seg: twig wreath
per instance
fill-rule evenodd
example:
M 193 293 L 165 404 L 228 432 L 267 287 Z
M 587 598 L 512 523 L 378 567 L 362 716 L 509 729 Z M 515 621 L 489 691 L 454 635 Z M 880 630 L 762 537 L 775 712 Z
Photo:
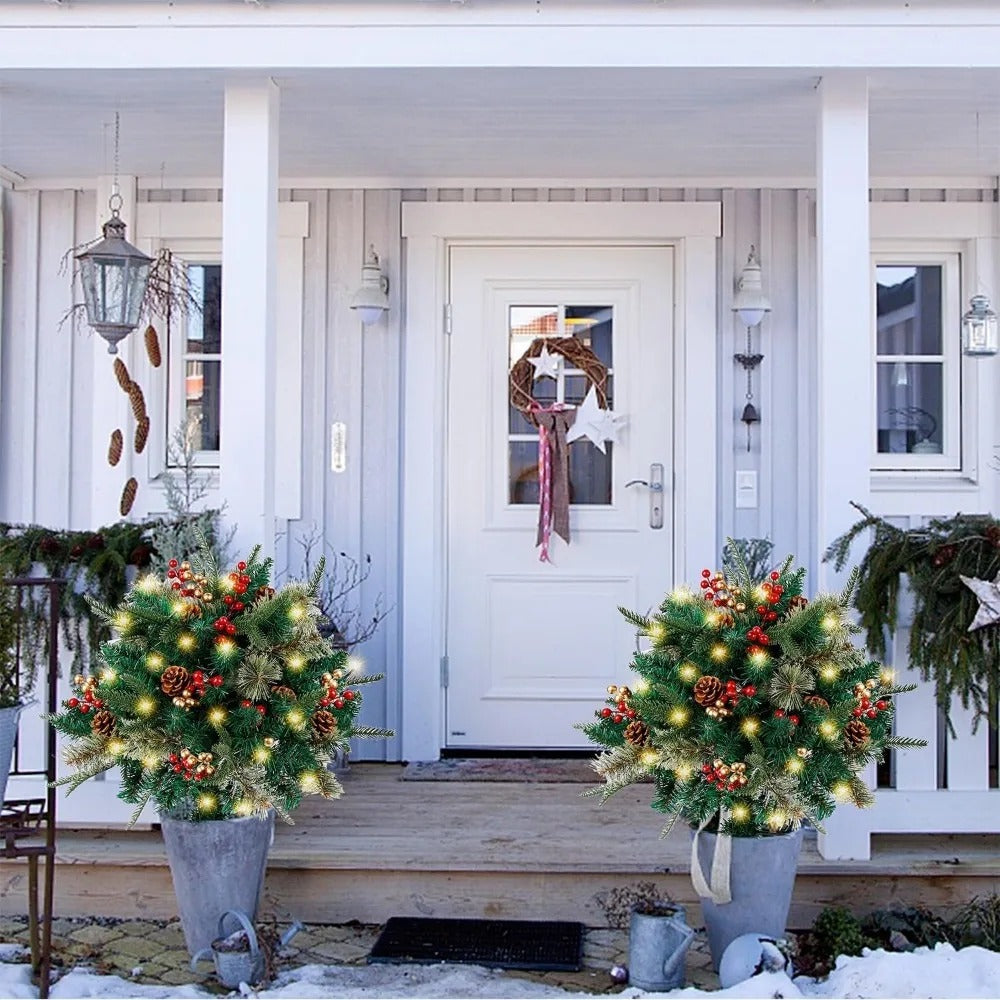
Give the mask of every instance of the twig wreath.
M 607 368 L 584 342 L 573 337 L 540 337 L 533 340 L 522 356 L 513 366 L 510 373 L 510 404 L 537 426 L 538 401 L 532 397 L 532 386 L 535 376 L 535 369 L 529 359 L 537 357 L 546 349 L 563 357 L 569 366 L 582 372 L 596 392 L 598 403 L 601 409 L 607 409 Z

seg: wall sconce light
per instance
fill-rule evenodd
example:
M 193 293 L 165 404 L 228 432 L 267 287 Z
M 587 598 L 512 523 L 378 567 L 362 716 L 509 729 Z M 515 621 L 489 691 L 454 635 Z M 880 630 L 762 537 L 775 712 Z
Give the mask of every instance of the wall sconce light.
M 990 307 L 990 301 L 987 295 L 978 294 L 971 297 L 969 310 L 962 316 L 962 333 L 964 354 L 971 356 L 990 356 L 998 353 L 998 316 Z
M 747 261 L 740 274 L 737 284 L 737 290 L 733 300 L 732 308 L 746 327 L 746 352 L 734 354 L 734 358 L 746 371 L 746 400 L 741 419 L 747 426 L 747 452 L 751 447 L 751 429 L 753 424 L 760 422 L 760 414 L 753 402 L 752 373 L 762 362 L 764 355 L 752 351 L 752 329 L 760 324 L 766 314 L 771 311 L 770 301 L 762 290 L 761 267 L 755 248 L 752 244 Z
M 388 291 L 389 287 L 388 277 L 382 272 L 379 257 L 374 246 L 370 245 L 366 259 L 362 269 L 362 282 L 351 301 L 350 308 L 356 310 L 363 325 L 368 326 L 378 321 L 382 314 L 389 309 Z

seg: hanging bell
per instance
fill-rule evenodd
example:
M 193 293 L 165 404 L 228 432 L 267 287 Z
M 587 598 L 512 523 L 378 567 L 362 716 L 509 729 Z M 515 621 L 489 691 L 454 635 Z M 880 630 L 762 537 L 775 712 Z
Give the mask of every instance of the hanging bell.
M 741 417 L 741 421 L 745 423 L 747 428 L 747 452 L 751 452 L 751 429 L 754 423 L 760 423 L 760 416 L 758 410 L 751 402 L 747 402 L 743 410 Z

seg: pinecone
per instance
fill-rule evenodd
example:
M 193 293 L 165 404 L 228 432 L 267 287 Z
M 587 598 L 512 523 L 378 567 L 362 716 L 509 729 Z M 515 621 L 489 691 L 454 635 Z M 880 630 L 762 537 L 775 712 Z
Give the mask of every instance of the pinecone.
M 285 685 L 276 685 L 271 688 L 271 692 L 274 697 L 283 698 L 293 702 L 298 699 L 293 689 Z
M 116 358 L 113 365 L 114 374 L 122 390 L 127 393 L 130 392 L 132 381 L 125 363 L 120 358 Z
M 141 454 L 146 446 L 150 427 L 150 422 L 148 417 L 143 417 L 137 424 L 134 437 L 134 449 L 136 454 Z
M 717 677 L 710 675 L 705 675 L 698 679 L 693 690 L 695 701 L 700 705 L 704 706 L 713 705 L 720 697 L 724 689 L 722 681 Z
M 804 608 L 809 604 L 808 599 L 800 595 L 792 597 L 789 602 L 789 611 Z
M 854 719 L 847 723 L 844 729 L 844 736 L 845 742 L 849 750 L 860 750 L 867 745 L 870 739 L 870 732 L 868 727 L 864 722 L 859 719 Z
M 957 550 L 956 546 L 952 544 L 947 544 L 942 546 L 937 550 L 932 559 L 933 566 L 937 568 L 941 568 L 953 560 L 956 554 Z
M 171 665 L 165 669 L 161 677 L 160 687 L 163 693 L 169 697 L 173 697 L 181 694 L 187 684 L 189 677 L 188 671 L 184 667 L 177 665 Z
M 314 714 L 312 722 L 313 727 L 319 736 L 324 737 L 329 737 L 336 733 L 337 727 L 337 722 L 334 716 L 329 712 L 325 710 L 319 710 Z
M 130 477 L 126 483 L 123 489 L 120 502 L 120 513 L 122 517 L 127 516 L 131 510 L 136 497 L 138 486 L 138 480 L 134 477 Z
M 824 710 L 829 708 L 829 702 L 824 698 L 818 695 L 813 694 L 811 695 L 807 695 L 803 700 L 805 705 L 815 708 Z
M 107 459 L 109 465 L 113 467 L 117 465 L 121 458 L 123 447 L 123 437 L 120 429 L 115 429 L 112 433 L 110 438 Z
M 109 711 L 105 710 L 101 710 L 96 713 L 91 722 L 92 730 L 96 733 L 105 736 L 110 736 L 115 728 L 116 721 L 114 715 Z
M 145 344 L 147 355 L 151 364 L 155 368 L 161 367 L 162 359 L 161 351 L 157 333 L 155 329 L 152 325 L 148 325 L 144 335 Z
M 136 420 L 140 421 L 147 416 L 146 406 L 143 393 L 140 386 L 136 383 L 132 382 L 128 390 L 133 414 Z
M 647 724 L 638 719 L 631 722 L 624 730 L 624 738 L 626 742 L 636 747 L 641 747 L 646 744 L 649 734 L 649 728 Z

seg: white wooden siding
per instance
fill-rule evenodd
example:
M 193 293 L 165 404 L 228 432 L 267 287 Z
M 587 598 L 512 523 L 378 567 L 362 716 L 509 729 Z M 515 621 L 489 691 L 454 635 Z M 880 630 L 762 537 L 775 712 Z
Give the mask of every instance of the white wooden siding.
M 403 340 L 400 203 L 404 201 L 723 201 L 723 234 L 718 253 L 719 311 L 717 327 L 696 335 L 718 338 L 719 431 L 719 537 L 770 535 L 779 555 L 795 552 L 815 576 L 815 553 L 826 539 L 815 538 L 813 378 L 815 359 L 815 237 L 813 192 L 794 189 L 511 187 L 488 188 L 287 190 L 280 200 L 309 203 L 309 235 L 304 241 L 301 377 L 301 518 L 290 521 L 277 549 L 279 566 L 296 567 L 300 551 L 296 539 L 313 525 L 323 528 L 330 545 L 359 559 L 371 555 L 372 571 L 361 596 L 366 608 L 380 595 L 393 610 L 363 652 L 372 670 L 386 670 L 387 682 L 368 690 L 363 722 L 399 728 L 405 665 L 399 637 L 400 364 Z M 72 301 L 69 273 L 59 271 L 62 254 L 91 235 L 96 208 L 92 190 L 3 191 L 6 259 L 4 273 L 0 400 L 0 519 L 90 527 L 90 462 L 92 430 L 89 398 L 94 352 L 82 341 L 90 332 L 57 323 Z M 774 307 L 753 340 L 766 359 L 754 375 L 754 397 L 763 421 L 752 429 L 753 449 L 747 454 L 745 426 L 738 421 L 744 400 L 744 372 L 731 358 L 745 346 L 745 332 L 730 310 L 735 279 L 751 243 L 760 248 L 765 285 Z M 391 307 L 386 322 L 363 330 L 349 306 L 367 245 L 374 242 L 389 278 Z M 1000 509 L 1000 473 L 980 469 L 979 489 L 928 499 L 934 513 Z M 981 202 L 985 220 L 995 211 L 992 190 L 896 189 L 874 190 L 876 201 Z M 139 202 L 215 202 L 222 196 L 217 187 L 192 189 L 140 189 Z M 759 507 L 735 510 L 733 484 L 738 468 L 759 471 Z M 342 474 L 330 472 L 330 423 L 347 424 L 347 468 Z M 399 739 L 358 746 L 360 757 L 399 759 Z M 896 494 L 875 494 L 880 510 L 893 515 Z M 1000 367 L 986 360 L 993 383 L 979 391 L 1000 391 Z M 1000 432 L 982 427 L 996 449 Z M 696 406 L 681 419 L 699 419 Z M 869 337 L 867 329 L 843 334 Z

